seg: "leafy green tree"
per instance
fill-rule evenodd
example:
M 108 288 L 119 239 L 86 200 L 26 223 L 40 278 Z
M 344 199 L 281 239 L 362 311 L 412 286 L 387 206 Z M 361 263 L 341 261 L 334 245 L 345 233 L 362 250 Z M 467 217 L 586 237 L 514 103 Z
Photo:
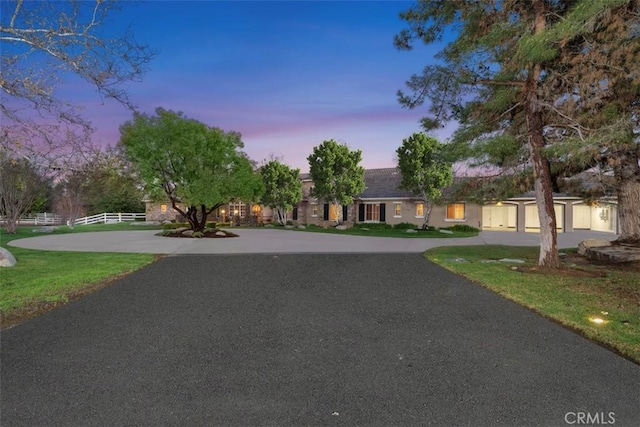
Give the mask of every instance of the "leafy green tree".
M 261 174 L 265 190 L 261 200 L 262 204 L 276 210 L 279 223 L 285 225 L 288 219 L 287 212 L 291 211 L 296 204 L 302 200 L 302 186 L 299 178 L 300 170 L 292 168 L 276 160 L 271 160 L 259 169 Z
M 353 203 L 353 197 L 364 190 L 364 168 L 359 165 L 362 155 L 360 150 L 350 151 L 347 145 L 338 143 L 332 139 L 324 141 L 321 145 L 314 147 L 313 152 L 308 158 L 310 169 L 310 173 L 314 186 L 311 192 L 313 196 L 324 200 L 337 210 L 333 216 L 339 223 L 340 213 L 337 205 L 348 205 Z
M 400 103 L 412 109 L 428 101 L 430 116 L 423 120 L 423 125 L 430 130 L 449 121 L 459 121 L 460 127 L 453 137 L 453 145 L 482 161 L 490 162 L 497 157 L 512 162 L 519 172 L 530 170 L 538 206 L 540 225 L 540 249 L 539 266 L 551 268 L 560 268 L 557 240 L 556 220 L 553 203 L 553 179 L 546 149 L 548 142 L 548 125 L 555 122 L 556 116 L 552 106 L 560 97 L 548 87 L 549 75 L 562 72 L 556 46 L 538 42 L 542 38 L 548 38 L 554 25 L 564 20 L 574 5 L 606 2 L 533 0 L 525 1 L 482 2 L 476 1 L 422 0 L 400 16 L 409 24 L 396 38 L 396 47 L 409 50 L 417 39 L 429 45 L 440 42 L 450 31 L 455 35 L 437 55 L 438 64 L 426 67 L 422 75 L 412 77 L 408 83 L 412 95 L 399 94 Z
M 250 161 L 241 150 L 243 146 L 240 134 L 235 132 L 226 132 L 186 117 L 182 113 L 157 108 L 155 116 L 135 114 L 133 120 L 122 125 L 120 142 L 124 148 L 126 155 L 137 168 L 139 176 L 144 182 L 151 197 L 169 199 L 174 210 L 185 217 L 194 231 L 204 231 L 208 215 L 221 206 L 235 199 L 246 200 L 253 200 L 263 191 L 260 177 L 254 170 Z
M 15 234 L 20 217 L 29 212 L 33 205 L 46 194 L 49 183 L 37 169 L 25 159 L 18 159 L 10 157 L 0 149 L 0 216 L 4 218 L 5 226 L 8 233 Z
M 452 164 L 442 160 L 442 153 L 444 146 L 438 140 L 423 133 L 415 133 L 408 138 L 404 139 L 402 145 L 396 150 L 398 161 L 398 167 L 401 173 L 402 179 L 400 187 L 422 198 L 425 202 L 424 220 L 423 229 L 427 226 L 433 203 L 441 199 L 443 195 L 443 189 L 453 182 L 453 171 Z

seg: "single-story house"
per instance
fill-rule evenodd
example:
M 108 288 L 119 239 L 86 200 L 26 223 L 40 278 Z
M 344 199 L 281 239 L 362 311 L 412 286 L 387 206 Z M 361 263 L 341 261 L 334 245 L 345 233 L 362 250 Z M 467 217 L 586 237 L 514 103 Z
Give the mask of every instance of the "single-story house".
M 392 225 L 405 222 L 415 224 L 417 228 L 423 224 L 425 212 L 424 200 L 404 190 L 398 189 L 402 178 L 397 168 L 365 169 L 365 191 L 354 196 L 354 202 L 346 206 L 333 206 L 312 196 L 313 183 L 309 174 L 300 174 L 303 198 L 288 215 L 294 224 L 326 226 L 336 225 L 336 217 L 340 223 L 349 226 L 361 223 L 386 223 Z M 518 232 L 539 232 L 539 223 L 536 200 L 532 192 L 502 201 L 483 204 L 459 201 L 433 206 L 428 220 L 429 225 L 441 228 L 463 223 L 480 229 Z M 569 232 L 580 229 L 617 233 L 617 204 L 615 199 L 604 199 L 594 204 L 587 203 L 583 199 L 562 194 L 554 194 L 554 203 L 559 232 Z M 274 213 L 269 207 L 237 201 L 221 207 L 211 215 L 211 221 L 232 221 L 237 224 L 252 223 L 267 223 L 275 221 Z M 147 220 L 179 220 L 179 214 L 172 209 L 171 205 L 146 201 Z

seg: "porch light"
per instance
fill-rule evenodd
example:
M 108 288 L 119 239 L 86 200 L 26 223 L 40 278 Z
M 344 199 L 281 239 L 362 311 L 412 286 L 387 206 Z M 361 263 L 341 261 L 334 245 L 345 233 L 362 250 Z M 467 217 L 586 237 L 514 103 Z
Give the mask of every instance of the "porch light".
M 496 204 L 496 206 L 501 206 L 504 204 L 500 201 L 499 200 Z

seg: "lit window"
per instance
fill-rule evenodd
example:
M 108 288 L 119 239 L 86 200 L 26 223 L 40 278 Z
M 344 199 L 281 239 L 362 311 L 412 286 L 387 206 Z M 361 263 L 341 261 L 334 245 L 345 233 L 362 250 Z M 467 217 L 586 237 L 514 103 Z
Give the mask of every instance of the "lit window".
M 365 221 L 379 221 L 380 219 L 380 205 L 378 204 L 366 204 L 365 207 Z
M 419 217 L 424 217 L 424 203 L 417 203 L 416 206 L 416 216 Z
M 167 205 L 165 204 L 161 204 L 161 212 L 166 212 L 167 210 Z
M 394 203 L 394 216 L 397 217 L 401 217 L 401 203 Z
M 329 218 L 332 222 L 333 221 L 339 220 L 339 209 L 340 205 L 335 204 L 331 204 L 330 207 L 329 214 Z
M 312 203 L 312 215 L 313 217 L 317 217 L 318 215 L 318 204 L 314 203 L 313 205 Z
M 229 214 L 235 217 L 245 218 L 246 212 L 246 206 L 243 202 L 239 202 L 237 203 L 230 203 L 229 206 Z
M 446 214 L 446 219 L 451 220 L 465 220 L 465 203 L 454 203 L 447 205 Z

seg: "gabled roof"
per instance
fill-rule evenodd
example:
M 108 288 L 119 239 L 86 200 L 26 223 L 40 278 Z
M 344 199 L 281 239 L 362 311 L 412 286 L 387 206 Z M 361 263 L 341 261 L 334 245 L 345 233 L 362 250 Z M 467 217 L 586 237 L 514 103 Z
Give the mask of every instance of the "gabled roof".
M 382 168 L 380 169 L 366 169 L 364 174 L 365 190 L 356 196 L 356 198 L 363 199 L 378 199 L 383 198 L 387 199 L 394 198 L 415 198 L 415 195 L 407 191 L 399 189 L 402 178 L 398 168 Z

